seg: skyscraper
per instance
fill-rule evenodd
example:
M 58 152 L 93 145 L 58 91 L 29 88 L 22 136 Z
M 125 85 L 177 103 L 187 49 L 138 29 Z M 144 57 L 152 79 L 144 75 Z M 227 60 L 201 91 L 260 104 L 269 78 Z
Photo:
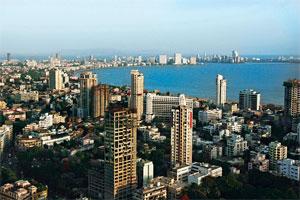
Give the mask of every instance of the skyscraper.
M 11 58 L 10 60 L 11 54 L 12 53 L 7 53 L 7 62 L 10 62 Z
M 121 108 L 109 108 L 105 118 L 106 119 L 106 123 L 105 127 L 106 131 L 106 136 L 104 140 L 105 148 L 105 155 L 104 178 L 104 199 L 132 199 L 132 195 L 137 185 L 136 168 L 136 136 L 137 126 L 136 113 L 132 113 L 129 109 Z
M 239 107 L 241 110 L 245 110 L 249 109 L 254 110 L 258 110 L 260 109 L 260 105 L 261 95 L 260 93 L 255 91 L 251 89 L 245 89 L 247 90 L 240 91 L 239 96 Z
M 216 78 L 216 104 L 219 106 L 223 106 L 226 102 L 226 92 L 227 82 L 222 75 L 218 74 Z
M 179 106 L 172 109 L 172 116 L 171 139 L 171 163 L 172 167 L 175 167 L 184 165 L 188 165 L 192 164 L 192 139 L 193 117 L 193 112 L 191 108 L 187 106 L 186 102 L 182 102 Z
M 159 63 L 160 65 L 164 65 L 167 64 L 167 55 L 159 55 Z
M 100 84 L 98 85 L 93 87 L 92 90 L 92 114 L 94 118 L 100 117 L 104 117 L 104 113 L 108 106 L 109 100 L 109 86 L 104 84 Z
M 299 117 L 300 115 L 300 80 L 293 79 L 295 80 L 289 80 L 284 82 L 283 85 L 285 87 L 284 102 L 284 110 L 285 116 L 290 117 Z
M 136 110 L 137 115 L 137 119 L 140 120 L 142 116 L 143 112 L 143 108 L 144 102 L 143 103 L 144 95 L 144 77 L 142 73 L 141 73 L 137 70 L 131 70 L 131 89 L 130 104 L 130 108 L 134 110 Z
M 174 64 L 177 65 L 181 65 L 182 63 L 182 55 L 179 53 L 175 53 L 174 60 Z
M 56 90 L 60 90 L 64 88 L 63 79 L 63 74 L 61 70 L 57 69 L 51 69 L 49 75 L 49 87 L 52 91 L 54 89 Z
M 80 96 L 79 103 L 78 116 L 81 117 L 85 118 L 89 116 L 91 116 L 92 112 L 91 113 L 92 107 L 92 89 L 97 83 L 97 79 L 96 74 L 94 74 L 91 72 L 83 72 L 80 76 Z

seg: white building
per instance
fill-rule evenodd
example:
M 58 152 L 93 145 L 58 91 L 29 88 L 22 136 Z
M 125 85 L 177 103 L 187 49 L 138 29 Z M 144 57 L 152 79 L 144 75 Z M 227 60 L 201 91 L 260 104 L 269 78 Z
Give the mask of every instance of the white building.
M 227 100 L 226 94 L 227 82 L 222 75 L 218 74 L 216 78 L 216 104 L 219 106 L 223 106 L 226 102 L 226 98 Z
M 45 115 L 40 116 L 39 121 L 39 127 L 42 128 L 48 128 L 52 126 L 53 126 L 53 115 L 50 114 L 50 115 L 47 113 L 43 114 Z
M 200 185 L 202 181 L 202 179 L 208 176 L 215 177 L 221 177 L 222 175 L 222 167 L 217 166 L 208 164 L 209 163 L 200 163 L 196 162 L 192 164 L 191 173 L 188 177 L 188 183 L 190 184 L 194 183 L 198 185 Z
M 171 118 L 171 112 L 172 108 L 182 104 L 182 102 L 186 102 L 187 106 L 192 109 L 193 107 L 193 99 L 187 98 L 186 98 L 184 94 L 182 94 L 178 97 L 174 96 L 160 96 L 153 93 L 148 93 L 146 97 L 146 122 L 150 123 L 154 118 L 156 118 L 162 121 L 169 122 L 170 122 Z
M 154 176 L 154 166 L 152 161 L 140 160 L 137 165 L 138 165 L 138 174 L 139 184 L 141 187 L 145 187 L 149 185 L 149 184 L 152 180 Z
M 281 160 L 277 162 L 278 164 L 278 168 L 279 172 L 281 175 L 293 180 L 300 181 L 300 162 L 299 160 L 295 160 L 287 158 L 282 160 Z
M 182 55 L 179 53 L 175 53 L 174 58 L 174 64 L 177 65 L 181 65 L 182 63 Z
M 204 123 L 206 123 L 212 120 L 217 120 L 222 118 L 222 110 L 218 109 L 212 109 L 214 110 L 210 110 L 200 111 L 198 113 L 198 118 L 199 122 Z
M 248 149 L 247 141 L 244 140 L 242 136 L 236 134 L 232 134 L 230 138 L 227 139 L 226 154 L 228 157 L 237 156 L 243 155 L 243 152 L 247 149 Z
M 167 55 L 159 55 L 159 63 L 160 65 L 164 65 L 167 64 Z

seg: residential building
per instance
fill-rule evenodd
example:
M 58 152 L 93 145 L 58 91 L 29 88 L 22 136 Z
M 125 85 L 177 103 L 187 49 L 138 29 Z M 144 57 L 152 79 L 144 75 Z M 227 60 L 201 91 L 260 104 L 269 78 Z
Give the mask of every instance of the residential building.
M 138 189 L 134 194 L 133 200 L 150 200 L 163 199 L 167 199 L 167 189 L 166 185 L 163 185 L 159 183 L 161 182 L 157 182 L 154 186 L 154 184 L 151 184 L 142 188 Z
M 216 102 L 217 106 L 222 106 L 226 103 L 227 99 L 226 94 L 227 82 L 222 75 L 218 74 L 216 78 Z
M 174 58 L 174 64 L 177 65 L 181 65 L 182 63 L 182 55 L 179 53 L 175 53 Z
M 251 161 L 248 164 L 248 168 L 249 170 L 254 169 L 256 169 L 262 172 L 268 172 L 269 170 L 269 159 L 267 159 L 265 154 L 258 153 L 254 153 L 257 154 L 249 160 Z
M 221 119 L 222 117 L 222 110 L 220 109 L 215 109 L 211 110 L 206 110 L 202 111 L 202 110 L 198 112 L 198 118 L 199 122 L 204 123 L 208 123 L 209 121 Z
M 285 116 L 289 116 L 296 117 L 300 115 L 300 80 L 293 79 L 295 80 L 289 80 L 284 82 L 283 85 L 285 87 L 284 100 L 284 110 Z
M 41 116 L 40 115 L 39 122 L 39 127 L 42 128 L 46 128 L 46 129 L 52 126 L 53 126 L 53 115 L 46 113 L 44 114 Z
M 92 113 L 92 89 L 97 83 L 97 79 L 96 74 L 94 74 L 91 72 L 83 72 L 80 76 L 79 81 L 80 79 L 80 96 L 79 103 L 78 116 L 84 118 L 91 117 Z
M 222 157 L 223 153 L 223 147 L 219 145 L 205 145 L 203 152 L 206 159 L 211 160 L 216 159 L 220 157 Z
M 236 134 L 232 134 L 227 140 L 226 150 L 226 154 L 228 157 L 239 156 L 243 155 L 244 151 L 247 149 L 248 149 L 247 141 L 245 141 L 243 137 L 240 135 Z
M 43 185 L 36 186 L 30 183 L 29 181 L 25 180 L 19 180 L 14 183 L 7 183 L 1 186 L 0 189 L 0 199 L 7 200 L 46 200 L 48 195 L 48 187 Z
M 286 158 L 287 159 L 279 160 L 278 162 L 278 166 L 279 174 L 288 178 L 296 181 L 300 181 L 300 161 L 298 160 L 297 160 Z
M 92 113 L 94 118 L 100 117 L 104 117 L 104 113 L 107 109 L 109 102 L 109 86 L 104 84 L 100 84 L 98 85 L 93 87 L 92 90 Z
M 242 91 L 240 91 L 239 96 L 239 109 L 242 110 L 249 110 L 247 109 L 254 110 L 260 110 L 261 93 L 260 95 L 260 93 L 255 91 L 255 90 L 250 89 L 246 89 Z
M 134 110 L 136 110 L 138 120 L 141 120 L 143 112 L 144 100 L 144 77 L 142 73 L 141 73 L 137 70 L 131 70 L 131 87 L 130 104 L 130 108 Z
M 270 169 L 276 170 L 277 166 L 277 162 L 278 160 L 282 160 L 286 158 L 287 158 L 287 146 L 282 145 L 280 142 L 274 141 L 269 144 L 269 149 L 270 165 Z
M 131 199 L 133 192 L 136 188 L 137 184 L 136 169 L 136 140 L 137 122 L 137 118 L 136 113 L 131 112 L 129 109 L 115 107 L 113 108 L 109 108 L 105 118 L 106 122 L 105 131 L 106 129 L 106 134 L 104 139 L 105 149 L 105 156 L 104 179 L 105 180 L 104 187 L 104 199 Z
M 162 65 L 166 65 L 168 60 L 167 59 L 167 55 L 159 55 L 159 64 Z
M 104 160 L 100 160 L 93 160 L 91 163 L 91 169 L 89 169 L 88 174 L 88 193 L 90 198 L 95 199 L 104 199 Z
M 60 90 L 64 88 L 63 81 L 62 71 L 56 68 L 52 69 L 51 68 L 49 75 L 49 88 L 52 90 Z
M 194 65 L 197 64 L 197 58 L 195 56 L 191 56 L 193 57 L 190 57 L 190 64 Z
M 188 105 L 187 107 L 187 103 L 183 100 L 179 106 L 175 108 L 172 109 L 172 115 L 171 138 L 171 164 L 173 167 L 177 166 L 186 165 L 190 165 L 192 162 L 192 141 L 193 119 L 193 111 Z
M 182 102 L 186 102 L 187 106 L 192 109 L 193 109 L 193 99 L 189 98 L 186 98 L 184 94 L 180 94 L 179 96 L 162 96 L 151 93 L 148 93 L 146 97 L 146 122 L 151 123 L 154 118 L 160 121 L 164 122 L 171 123 L 172 113 L 171 111 L 173 107 L 179 106 Z
M 152 161 L 142 160 L 142 159 L 138 161 L 137 166 L 138 185 L 140 187 L 145 187 L 149 185 L 152 180 L 154 176 L 154 166 Z

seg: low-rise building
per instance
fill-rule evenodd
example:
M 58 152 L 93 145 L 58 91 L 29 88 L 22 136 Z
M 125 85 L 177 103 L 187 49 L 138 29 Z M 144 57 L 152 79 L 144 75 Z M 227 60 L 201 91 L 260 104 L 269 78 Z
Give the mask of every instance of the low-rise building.
M 241 135 L 233 134 L 227 139 L 226 151 L 226 155 L 229 157 L 235 156 L 239 156 L 243 155 L 243 152 L 247 149 L 248 149 L 247 141 L 245 141 L 243 137 Z
M 278 166 L 278 171 L 281 175 L 293 180 L 300 181 L 300 162 L 299 160 L 295 160 L 287 158 L 287 159 L 280 160 L 277 162 Z
M 136 190 L 136 191 L 133 196 L 133 199 L 136 200 L 148 200 L 163 199 L 167 199 L 167 186 L 165 185 L 160 184 L 160 182 L 155 183 L 157 184 L 150 184 L 150 185 Z
M 222 110 L 218 109 L 212 109 L 214 110 L 209 110 L 199 111 L 198 114 L 198 119 L 200 123 L 208 123 L 209 121 L 221 119 L 222 117 Z
M 265 154 L 258 153 L 256 154 L 257 153 L 253 154 L 256 156 L 253 156 L 248 164 L 248 168 L 249 170 L 254 169 L 256 169 L 262 172 L 268 172 L 269 170 L 269 160 L 267 159 Z
M 25 180 L 19 180 L 14 183 L 7 183 L 0 187 L 0 199 L 7 200 L 46 200 L 48 195 L 48 190 L 47 186 L 44 186 L 40 184 L 36 186 Z

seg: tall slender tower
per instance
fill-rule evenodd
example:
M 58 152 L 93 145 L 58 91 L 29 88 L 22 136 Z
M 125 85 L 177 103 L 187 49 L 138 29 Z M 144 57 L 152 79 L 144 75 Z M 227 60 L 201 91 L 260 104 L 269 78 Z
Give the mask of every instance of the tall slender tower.
M 142 73 L 141 73 L 137 70 L 131 70 L 131 90 L 130 107 L 131 109 L 136 110 L 137 115 L 137 119 L 140 120 L 142 116 L 143 112 L 143 108 L 144 102 L 143 103 L 144 93 L 144 77 Z
M 63 79 L 63 74 L 61 70 L 57 69 L 51 69 L 49 75 L 49 87 L 52 91 L 54 89 L 56 90 L 60 90 L 64 88 Z
M 92 103 L 92 114 L 94 118 L 100 117 L 104 117 L 104 113 L 108 106 L 109 100 L 109 86 L 104 84 L 100 84 L 98 85 L 93 87 L 92 90 L 92 98 L 93 96 Z
M 79 103 L 80 103 L 78 111 L 78 116 L 85 118 L 91 116 L 92 104 L 92 89 L 97 83 L 97 79 L 96 74 L 94 74 L 91 72 L 83 72 L 80 76 L 80 98 Z
M 300 116 L 300 80 L 293 79 L 295 80 L 289 80 L 284 82 L 283 85 L 285 87 L 284 102 L 284 110 L 285 116 L 290 116 L 295 117 Z
M 222 75 L 218 74 L 216 78 L 216 104 L 219 106 L 223 106 L 226 102 L 226 92 L 227 82 Z
M 193 112 L 191 108 L 187 106 L 185 101 L 181 101 L 179 106 L 172 109 L 172 116 L 171 139 L 171 161 L 172 167 L 175 167 L 183 165 L 188 165 L 192 163 L 192 139 L 193 117 Z
M 136 113 L 132 113 L 129 109 L 123 108 L 109 108 L 105 118 L 106 122 L 105 128 L 106 130 L 106 136 L 104 140 L 105 148 L 104 186 L 104 199 L 132 199 L 132 194 L 135 189 L 137 185 L 136 168 L 136 136 L 137 126 Z

